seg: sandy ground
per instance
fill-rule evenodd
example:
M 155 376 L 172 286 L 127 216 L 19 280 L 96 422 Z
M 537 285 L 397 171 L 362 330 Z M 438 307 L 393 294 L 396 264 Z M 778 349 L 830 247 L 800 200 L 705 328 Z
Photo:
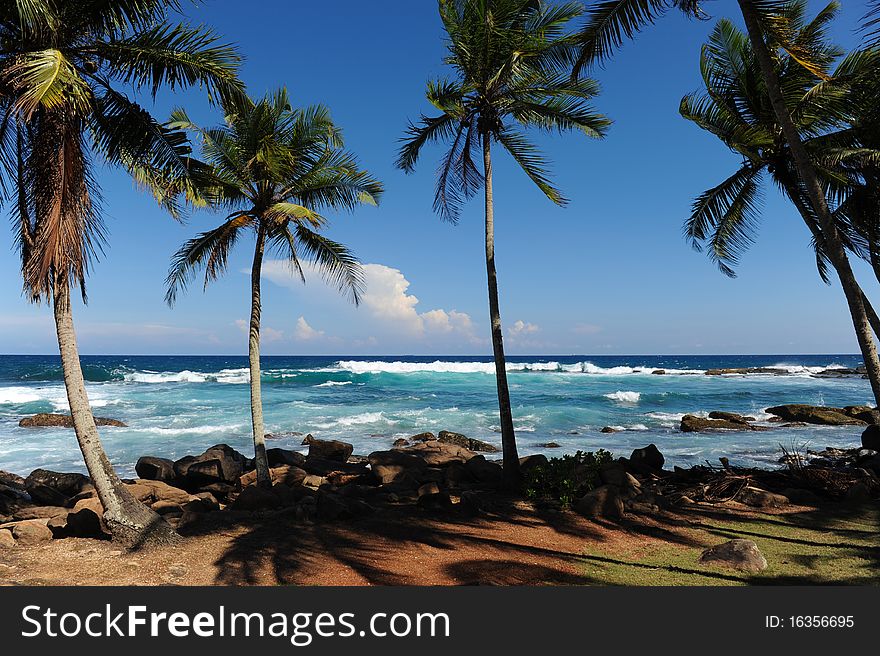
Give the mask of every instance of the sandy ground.
M 23 585 L 414 585 L 503 585 L 587 583 L 585 562 L 580 558 L 588 548 L 634 554 L 657 543 L 695 543 L 687 518 L 668 513 L 655 517 L 632 516 L 620 524 L 589 521 L 571 512 L 541 511 L 526 503 L 510 502 L 501 510 L 473 518 L 454 513 L 444 516 L 428 515 L 412 507 L 391 508 L 364 519 L 305 525 L 284 514 L 250 518 L 237 522 L 208 520 L 190 530 L 181 545 L 131 553 L 122 552 L 111 542 L 80 539 L 55 540 L 43 545 L 0 550 L 0 584 Z

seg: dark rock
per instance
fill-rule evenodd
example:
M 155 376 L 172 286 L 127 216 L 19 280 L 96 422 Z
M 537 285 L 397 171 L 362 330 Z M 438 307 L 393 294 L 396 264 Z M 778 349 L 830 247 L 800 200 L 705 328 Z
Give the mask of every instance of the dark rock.
M 803 506 L 810 506 L 814 507 L 820 505 L 823 500 L 810 490 L 802 489 L 787 488 L 781 493 L 793 504 Z
M 767 569 L 767 561 L 753 540 L 734 539 L 706 550 L 700 555 L 699 563 L 718 565 L 742 571 L 757 572 Z
M 42 427 L 73 428 L 73 421 L 70 415 L 41 413 L 33 416 L 20 419 L 19 426 L 25 428 Z M 128 425 L 118 420 L 106 418 L 94 417 L 97 426 L 102 427 L 120 427 L 124 428 Z
M 652 370 L 652 375 L 666 375 L 666 370 L 662 369 L 657 369 L 653 371 Z
M 243 489 L 229 507 L 233 510 L 242 511 L 254 511 L 268 509 L 274 509 L 280 507 L 280 501 L 277 495 L 270 490 L 265 489 L 255 486 L 250 486 Z
M 602 428 L 600 432 L 606 434 L 608 434 L 620 432 L 619 429 L 618 429 L 608 426 Z
M 457 489 L 472 482 L 474 480 L 464 464 L 459 462 L 454 462 L 443 469 L 445 473 L 444 482 L 448 487 Z
M 423 495 L 419 496 L 417 503 L 418 507 L 429 512 L 445 512 L 451 510 L 453 506 L 450 496 L 447 493 L 441 492 Z
M 880 410 L 869 406 L 847 406 L 843 408 L 846 415 L 863 421 L 867 424 L 880 424 Z
M 655 470 L 662 470 L 665 461 L 664 457 L 655 444 L 651 444 L 643 448 L 634 450 L 630 457 L 629 462 L 637 467 L 643 465 Z
M 476 452 L 488 452 L 492 453 L 500 451 L 497 447 L 489 443 L 473 438 L 466 437 L 465 435 L 448 431 L 440 431 L 438 438 L 439 443 L 453 444 L 468 450 Z
M 583 516 L 594 519 L 621 519 L 625 512 L 624 504 L 617 487 L 608 485 L 604 485 L 591 491 L 575 503 L 574 510 Z
M 561 445 L 555 442 L 550 442 L 540 445 L 544 448 L 554 449 L 561 448 Z
M 366 463 L 341 462 L 337 460 L 326 459 L 315 456 L 309 456 L 301 466 L 307 473 L 322 476 L 329 476 L 335 473 L 358 475 L 365 475 L 370 473 Z
M 711 369 L 706 371 L 706 375 L 712 376 L 731 375 L 745 375 L 752 374 L 775 375 L 786 375 L 790 373 L 787 369 L 760 367 L 753 368 L 733 368 Z
M 446 466 L 454 462 L 466 462 L 476 455 L 474 452 L 457 445 L 436 441 L 431 442 L 424 442 L 398 450 L 399 452 L 418 456 L 424 459 L 427 464 L 433 466 Z
M 475 491 L 468 490 L 461 493 L 460 500 L 460 505 L 461 509 L 472 514 L 480 514 L 486 510 L 486 505 L 481 494 Z
M 723 420 L 738 423 L 747 423 L 756 421 L 754 417 L 746 416 L 736 413 L 720 411 L 714 411 L 709 413 L 708 417 L 711 419 Z
M 308 434 L 301 444 L 309 446 L 308 456 L 341 462 L 345 463 L 351 455 L 353 451 L 353 445 L 348 443 L 336 440 L 319 440 Z
M 149 456 L 143 456 L 136 462 L 135 471 L 140 479 L 160 481 L 170 483 L 174 481 L 176 477 L 174 466 L 174 462 L 168 459 Z
M 279 433 L 267 434 L 264 437 L 265 440 L 275 440 L 291 438 L 300 437 L 304 436 L 302 432 L 294 431 L 287 432 L 283 432 Z
M 736 500 L 747 505 L 759 508 L 777 508 L 789 505 L 789 499 L 782 495 L 777 494 L 752 486 L 747 486 L 736 496 Z
M 440 494 L 440 489 L 436 482 L 433 482 L 423 484 L 419 487 L 417 493 L 419 497 L 432 494 Z
M 861 435 L 861 443 L 863 448 L 876 451 L 880 451 L 880 425 L 876 424 L 870 424 Z
M 683 432 L 707 432 L 721 430 L 751 431 L 762 430 L 762 427 L 752 425 L 744 421 L 734 421 L 723 419 L 706 419 L 691 415 L 685 415 L 681 421 L 680 430 Z
M 368 456 L 371 471 L 380 484 L 386 485 L 392 483 L 405 473 L 410 472 L 416 475 L 421 474 L 427 467 L 426 460 L 418 455 L 409 453 L 403 450 L 392 450 L 390 451 L 379 451 L 372 453 Z
M 74 473 L 59 473 L 37 468 L 25 480 L 25 488 L 35 503 L 53 506 L 64 506 L 74 496 L 92 487 L 90 479 L 82 474 Z
M 283 484 L 290 487 L 302 484 L 308 473 L 301 468 L 289 465 L 282 465 L 270 468 L 270 479 L 272 484 Z M 242 487 L 246 487 L 256 484 L 257 478 L 255 470 L 241 476 L 240 483 Z
M 295 451 L 278 448 L 271 448 L 267 450 L 267 459 L 270 468 L 283 465 L 302 467 L 306 459 L 304 455 Z
M 397 448 L 409 446 L 410 444 L 409 440 L 408 440 L 404 438 L 399 438 L 393 443 L 393 447 Z
M 547 457 L 542 454 L 536 454 L 529 456 L 523 457 L 519 459 L 521 473 L 525 475 L 532 470 L 549 465 Z
M 484 456 L 479 455 L 472 458 L 465 463 L 465 470 L 475 479 L 478 484 L 493 487 L 500 487 L 503 482 L 503 468 L 497 463 L 486 460 Z
M 186 456 L 175 462 L 174 467 L 175 474 L 182 480 L 187 488 L 206 489 L 207 486 L 219 484 L 232 485 L 238 484 L 240 478 L 245 471 L 252 469 L 252 461 L 228 445 L 220 444 L 207 449 L 203 454 L 196 456 Z
M 766 412 L 779 417 L 784 421 L 805 422 L 810 424 L 825 425 L 866 425 L 865 421 L 848 415 L 843 408 L 838 408 L 797 404 L 790 404 L 768 408 Z
M 344 500 L 335 494 L 325 493 L 319 493 L 317 500 L 317 519 L 324 521 L 332 521 L 349 514 L 348 506 Z
M 421 442 L 434 441 L 437 439 L 432 432 L 424 432 L 413 436 L 409 438 L 409 442 Z
M 105 531 L 104 525 L 102 519 L 94 510 L 87 508 L 82 508 L 69 513 L 66 517 L 66 533 L 71 537 L 99 539 L 110 539 L 110 534 Z

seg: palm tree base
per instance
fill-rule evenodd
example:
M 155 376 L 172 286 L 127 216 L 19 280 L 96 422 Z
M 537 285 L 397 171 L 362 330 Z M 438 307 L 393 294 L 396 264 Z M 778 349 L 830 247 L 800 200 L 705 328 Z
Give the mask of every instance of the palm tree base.
M 138 502 L 127 506 L 121 514 L 105 513 L 104 520 L 111 534 L 113 542 L 130 551 L 139 550 L 152 547 L 179 544 L 183 539 L 161 516 Z

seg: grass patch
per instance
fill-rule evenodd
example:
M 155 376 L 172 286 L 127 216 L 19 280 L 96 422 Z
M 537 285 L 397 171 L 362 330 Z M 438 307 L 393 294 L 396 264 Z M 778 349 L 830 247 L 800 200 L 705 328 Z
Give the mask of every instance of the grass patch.
M 880 510 L 875 506 L 854 511 L 835 506 L 801 514 L 757 515 L 748 514 L 729 516 L 699 509 L 682 513 L 689 524 L 685 526 L 662 526 L 666 541 L 642 546 L 630 553 L 597 549 L 584 553 L 583 572 L 588 583 L 603 585 L 647 586 L 712 585 L 764 585 L 781 584 L 804 585 L 880 585 Z M 704 548 L 736 538 L 753 539 L 768 560 L 768 568 L 761 573 L 753 574 L 697 563 Z M 649 535 L 658 531 L 635 528 Z

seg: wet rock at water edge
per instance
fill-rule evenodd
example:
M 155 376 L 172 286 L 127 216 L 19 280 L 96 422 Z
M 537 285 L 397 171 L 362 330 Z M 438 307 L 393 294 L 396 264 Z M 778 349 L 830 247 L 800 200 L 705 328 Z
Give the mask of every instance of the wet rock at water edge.
M 352 444 L 336 440 L 320 440 L 315 438 L 310 434 L 303 439 L 302 444 L 309 446 L 308 458 L 315 457 L 342 462 L 346 462 L 352 454 L 353 448 Z
M 437 440 L 442 443 L 452 444 L 475 452 L 499 452 L 498 448 L 491 444 L 474 438 L 470 438 L 462 434 L 448 431 L 440 431 Z
M 73 428 L 73 421 L 70 415 L 41 413 L 30 417 L 26 417 L 20 420 L 19 426 L 25 428 L 45 427 L 62 428 Z M 119 427 L 124 428 L 128 426 L 123 422 L 115 419 L 95 417 L 95 422 L 98 427 Z

